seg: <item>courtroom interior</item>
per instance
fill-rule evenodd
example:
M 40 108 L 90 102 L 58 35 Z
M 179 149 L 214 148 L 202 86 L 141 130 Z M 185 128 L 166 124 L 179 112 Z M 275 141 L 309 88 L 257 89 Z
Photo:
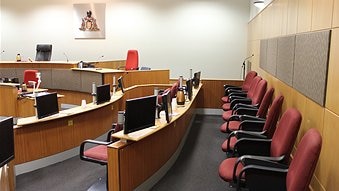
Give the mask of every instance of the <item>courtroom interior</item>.
M 339 180 L 337 125 L 339 121 L 339 98 L 336 92 L 339 87 L 339 54 L 339 0 L 149 0 L 145 1 L 129 0 L 68 1 L 64 0 L 53 1 L 33 0 L 28 1 L 0 0 L 0 191 L 63 190 L 113 191 L 148 190 L 158 191 L 175 190 L 294 190 L 331 191 L 337 189 Z

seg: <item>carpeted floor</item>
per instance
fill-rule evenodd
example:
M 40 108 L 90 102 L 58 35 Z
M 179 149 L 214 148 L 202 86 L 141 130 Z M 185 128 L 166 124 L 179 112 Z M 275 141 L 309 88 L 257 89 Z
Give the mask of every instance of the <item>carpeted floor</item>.
M 221 161 L 225 158 L 225 154 L 221 150 L 220 146 L 225 137 L 219 130 L 219 125 L 223 122 L 220 116 L 215 116 L 197 115 L 182 151 L 177 161 L 164 177 L 151 189 L 154 191 L 164 191 L 215 190 L 215 191 L 222 190 L 234 190 L 229 188 L 227 183 L 223 182 L 218 175 L 218 167 Z M 106 177 L 106 167 L 100 165 L 88 162 L 81 161 L 78 156 L 59 163 L 28 173 L 20 175 L 16 177 L 16 191 L 80 191 L 87 190 L 100 177 Z

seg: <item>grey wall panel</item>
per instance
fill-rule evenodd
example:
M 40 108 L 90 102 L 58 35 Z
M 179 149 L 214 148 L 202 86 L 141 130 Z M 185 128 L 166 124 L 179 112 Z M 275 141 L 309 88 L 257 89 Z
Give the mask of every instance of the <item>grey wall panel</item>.
M 41 73 L 41 87 L 44 88 L 51 89 L 52 87 L 52 69 L 48 68 L 41 68 L 37 70 Z
M 102 83 L 103 79 L 102 74 L 93 72 L 89 72 L 83 71 L 79 72 L 79 71 L 77 72 L 81 73 L 81 90 L 82 92 L 86 92 L 91 93 L 92 91 L 92 85 L 93 81 L 96 85 L 102 85 Z
M 276 74 L 277 78 L 289 85 L 292 86 L 293 78 L 293 67 L 294 63 L 295 47 L 295 35 L 291 36 L 282 37 L 278 38 L 277 60 L 277 72 Z
M 294 66 L 293 83 L 293 87 L 311 99 L 323 106 L 324 106 L 326 94 L 326 85 L 328 65 L 329 48 L 330 38 L 330 31 L 321 31 L 312 33 L 297 35 L 296 37 L 295 60 Z
M 267 54 L 266 67 L 267 65 L 266 71 L 270 73 L 271 75 L 276 76 L 277 58 L 277 49 L 278 39 L 276 38 L 272 38 L 274 39 L 269 39 L 267 43 Z
M 267 44 L 268 40 L 264 39 L 265 40 L 260 40 L 260 59 L 259 64 L 260 68 L 265 69 L 263 70 L 267 70 L 267 66 L 266 62 L 267 58 Z
M 24 75 L 24 71 L 28 68 L 17 68 L 15 69 L 16 75 L 19 79 L 19 82 L 22 83 L 23 83 Z
M 12 78 L 17 77 L 16 74 L 16 72 L 14 68 L 1 68 L 0 71 L 0 77 Z
M 80 91 L 81 87 L 81 83 L 80 72 L 73 71 L 68 69 L 53 69 L 52 72 L 52 87 L 50 88 L 56 89 L 69 90 L 76 91 Z

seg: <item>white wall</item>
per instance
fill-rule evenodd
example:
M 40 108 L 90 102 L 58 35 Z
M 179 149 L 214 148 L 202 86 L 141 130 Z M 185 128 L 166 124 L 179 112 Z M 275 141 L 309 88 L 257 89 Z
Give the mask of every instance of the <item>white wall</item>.
M 148 66 L 152 68 L 170 68 L 172 78 L 181 75 L 188 77 L 189 68 L 193 68 L 193 71 L 202 70 L 202 78 L 240 78 L 241 62 L 246 55 L 247 43 L 247 23 L 250 15 L 249 0 L 115 0 L 98 0 L 94 3 L 106 2 L 106 39 L 74 39 L 73 27 L 73 3 L 86 3 L 90 1 L 48 0 L 31 0 L 27 1 L 11 0 L 1 0 L 1 48 L 6 52 L 2 55 L 1 60 L 14 60 L 17 53 L 21 54 L 24 59 L 35 57 L 35 46 L 39 43 L 49 43 L 53 44 L 52 60 L 66 60 L 64 52 L 68 55 L 69 59 L 77 61 L 81 60 L 88 61 L 97 60 L 101 55 L 105 55 L 101 60 L 125 59 L 127 49 L 138 49 L 140 57 L 140 66 Z

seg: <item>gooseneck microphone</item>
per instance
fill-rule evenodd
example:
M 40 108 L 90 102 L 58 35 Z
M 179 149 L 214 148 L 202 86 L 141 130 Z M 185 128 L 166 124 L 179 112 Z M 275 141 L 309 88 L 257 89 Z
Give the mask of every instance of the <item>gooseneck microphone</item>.
M 64 51 L 63 54 L 65 57 L 67 62 L 69 62 L 69 60 L 67 55 Z
M 254 54 L 252 54 L 252 55 L 245 58 L 242 64 L 242 68 L 241 66 L 242 70 L 242 77 L 244 80 L 245 76 L 245 67 L 246 61 L 254 56 Z
M 102 55 L 98 57 L 97 61 L 98 61 L 102 58 L 104 58 L 104 55 Z

